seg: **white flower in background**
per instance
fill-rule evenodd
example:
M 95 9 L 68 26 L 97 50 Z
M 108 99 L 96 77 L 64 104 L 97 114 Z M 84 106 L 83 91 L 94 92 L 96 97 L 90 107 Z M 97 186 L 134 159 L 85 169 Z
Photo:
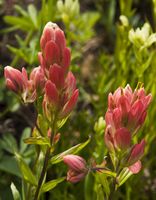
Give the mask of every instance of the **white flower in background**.
M 156 42 L 156 33 L 152 33 L 151 35 L 151 28 L 149 24 L 147 23 L 145 23 L 142 28 L 137 28 L 136 30 L 132 29 L 129 32 L 129 39 L 135 46 L 141 50 L 145 49 L 143 48 L 147 48 L 149 47 L 154 43 Z

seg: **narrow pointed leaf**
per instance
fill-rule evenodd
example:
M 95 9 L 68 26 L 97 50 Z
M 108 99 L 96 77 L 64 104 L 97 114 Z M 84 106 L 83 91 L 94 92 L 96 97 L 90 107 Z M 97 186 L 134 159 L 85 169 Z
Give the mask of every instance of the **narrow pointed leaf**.
M 122 170 L 117 178 L 119 184 L 118 185 L 119 188 L 122 184 L 124 184 L 127 179 L 132 175 L 134 174 L 126 167 L 127 168 L 123 168 L 123 170 Z
M 37 28 L 37 11 L 34 5 L 32 4 L 31 3 L 28 7 L 28 12 L 31 19 L 35 27 Z
M 108 176 L 115 177 L 116 177 L 116 173 L 109 170 L 103 169 L 102 168 L 101 172 L 106 175 Z
M 64 156 L 70 154 L 76 154 L 80 151 L 90 142 L 91 138 L 89 136 L 89 138 L 86 142 L 78 144 L 79 145 L 74 146 L 71 148 L 53 157 L 52 156 L 51 163 L 52 164 L 56 164 L 62 161 Z
M 110 193 L 110 188 L 109 183 L 105 174 L 99 173 L 97 173 L 98 178 L 104 189 L 105 194 L 107 198 L 108 198 L 108 197 Z
M 15 138 L 10 134 L 5 134 L 1 140 L 0 139 L 0 144 L 1 148 L 8 152 L 12 154 L 15 154 L 13 153 L 18 151 L 18 149 L 17 142 Z
M 31 137 L 24 139 L 24 142 L 28 144 L 44 145 L 46 145 L 50 146 L 50 143 L 49 138 L 39 136 L 37 137 Z
M 14 7 L 16 11 L 24 17 L 28 17 L 28 13 L 20 6 L 16 4 Z
M 23 178 L 27 181 L 33 185 L 37 186 L 35 185 L 37 185 L 37 180 L 30 168 L 27 164 L 22 158 L 19 154 L 15 153 L 17 154 L 15 155 L 19 165 L 19 167 L 21 171 Z
M 31 24 L 29 19 L 25 17 L 25 18 L 23 17 L 19 18 L 21 17 L 9 16 L 10 15 L 6 16 L 5 15 L 4 20 L 5 22 L 13 26 L 17 26 L 21 29 L 25 31 L 31 30 L 33 29 L 32 22 Z
M 14 184 L 15 183 L 11 183 L 11 187 L 10 185 L 13 197 L 14 200 L 21 200 L 21 197 L 19 192 Z
M 57 178 L 59 179 L 52 180 L 44 184 L 43 185 L 41 191 L 42 192 L 46 192 L 53 189 L 55 187 L 60 183 L 64 181 L 66 178 L 67 177 L 63 177 L 61 178 Z
M 28 145 L 26 143 L 25 144 L 23 140 L 26 138 L 30 137 L 31 132 L 31 128 L 27 127 L 28 128 L 25 128 L 22 134 L 20 141 L 20 153 L 22 153 L 27 149 Z
M 15 157 L 13 157 L 5 155 L 5 156 L 2 157 L 0 161 L 0 170 L 7 173 L 17 176 L 21 178 L 21 174 L 16 160 Z
M 86 176 L 85 180 L 84 191 L 84 199 L 87 200 L 95 199 L 93 198 L 95 194 L 95 191 L 93 191 L 93 184 L 95 181 L 95 175 L 94 177 L 92 173 L 88 173 Z

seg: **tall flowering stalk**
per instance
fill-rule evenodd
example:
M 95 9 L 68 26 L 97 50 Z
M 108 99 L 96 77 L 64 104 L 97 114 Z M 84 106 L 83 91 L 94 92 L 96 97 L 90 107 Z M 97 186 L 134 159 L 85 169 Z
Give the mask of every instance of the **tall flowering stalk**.
M 41 52 L 38 53 L 39 63 L 40 61 L 40 66 L 33 69 L 28 78 L 26 69 L 22 67 L 22 72 L 9 66 L 5 67 L 4 73 L 6 80 L 6 84 L 8 88 L 17 94 L 24 103 L 37 102 L 37 106 L 41 98 L 42 100 L 42 110 L 43 111 L 39 112 L 39 106 L 37 111 L 42 114 L 42 119 L 44 119 L 46 126 L 47 133 L 43 133 L 40 127 L 37 125 L 38 134 L 37 137 L 44 137 L 49 140 L 49 144 L 46 149 L 45 157 L 42 170 L 39 178 L 34 197 L 34 200 L 39 199 L 40 192 L 46 175 L 48 164 L 54 150 L 54 146 L 59 139 L 58 135 L 59 123 L 61 121 L 68 118 L 68 117 L 75 106 L 79 95 L 79 91 L 76 87 L 76 80 L 73 74 L 69 69 L 70 61 L 70 50 L 66 46 L 66 41 L 64 33 L 55 23 L 48 22 L 45 27 L 42 34 L 40 41 Z M 35 137 L 32 139 L 35 140 Z
M 143 140 L 138 144 L 132 146 L 132 140 L 134 136 L 143 124 L 145 120 L 147 112 L 147 109 L 151 101 L 151 94 L 147 95 L 146 96 L 144 88 L 137 89 L 133 92 L 130 86 L 128 85 L 124 88 L 119 88 L 112 94 L 110 93 L 108 97 L 108 109 L 105 116 L 106 125 L 105 138 L 105 143 L 108 149 L 112 154 L 116 154 L 117 156 L 123 152 L 128 151 L 128 155 L 126 154 L 127 159 L 121 160 L 126 165 L 131 165 L 133 164 L 140 159 L 143 154 L 145 145 L 145 141 Z M 131 149 L 130 153 L 128 150 L 130 150 Z
M 138 173 L 141 169 L 141 163 L 140 159 L 141 159 L 144 153 L 145 143 L 146 143 L 144 138 L 137 144 L 133 144 L 133 138 L 137 133 L 142 126 L 145 120 L 147 113 L 147 109 L 150 103 L 152 98 L 151 94 L 146 95 L 145 91 L 143 87 L 138 88 L 133 91 L 129 85 L 124 88 L 120 87 L 113 93 L 115 94 L 110 93 L 108 97 L 108 108 L 105 117 L 106 124 L 106 128 L 104 138 L 105 143 L 108 149 L 116 174 L 116 179 L 114 189 L 118 187 L 117 181 L 120 186 L 125 179 L 129 177 L 129 175 Z

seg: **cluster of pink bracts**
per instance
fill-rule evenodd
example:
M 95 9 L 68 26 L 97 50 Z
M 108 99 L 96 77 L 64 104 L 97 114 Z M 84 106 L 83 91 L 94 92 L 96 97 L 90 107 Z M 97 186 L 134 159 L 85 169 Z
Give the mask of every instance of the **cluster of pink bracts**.
M 110 92 L 108 99 L 108 109 L 105 116 L 106 125 L 105 138 L 105 143 L 109 151 L 117 155 L 122 153 L 123 157 L 121 161 L 124 166 L 130 167 L 131 170 L 133 165 L 139 169 L 141 169 L 141 164 L 140 159 L 144 153 L 145 142 L 144 138 L 139 144 L 132 145 L 132 140 L 133 136 L 137 134 L 137 132 L 144 122 L 146 117 L 148 107 L 150 103 L 152 98 L 151 94 L 147 95 L 146 96 L 144 88 L 137 89 L 133 92 L 130 86 L 128 85 L 124 88 L 118 88 L 112 95 Z M 137 172 L 140 171 L 136 169 Z
M 50 122 L 54 119 L 54 114 L 59 120 L 67 117 L 73 109 L 77 101 L 79 93 L 78 89 L 76 89 L 76 79 L 70 70 L 69 72 L 70 58 L 70 50 L 66 47 L 66 43 L 64 33 L 56 24 L 49 22 L 45 27 L 40 41 L 41 51 L 38 55 L 40 64 L 40 66 L 33 69 L 28 79 L 27 71 L 22 67 L 22 72 L 9 66 L 5 67 L 5 75 L 7 87 L 11 90 L 18 94 L 24 103 L 34 102 L 39 96 L 44 95 L 43 102 L 42 104 L 44 113 L 46 117 Z M 146 117 L 146 111 L 151 101 L 151 96 L 150 94 L 146 96 L 144 89 L 145 88 L 137 89 L 133 92 L 129 85 L 124 88 L 118 88 L 113 94 L 109 94 L 108 101 L 108 109 L 105 118 L 106 124 L 105 139 L 105 143 L 109 151 L 118 157 L 118 154 L 123 155 L 121 162 L 123 167 L 128 167 L 133 173 L 137 173 L 141 168 L 141 164 L 140 159 L 144 152 L 145 142 L 143 139 L 139 144 L 132 145 L 132 138 L 143 124 Z M 84 178 L 89 170 L 85 160 L 79 156 L 73 155 L 68 155 L 63 158 L 65 164 L 67 164 L 69 168 L 67 175 L 67 180 L 71 182 L 75 183 Z
M 58 119 L 62 119 L 68 116 L 73 109 L 77 101 L 79 93 L 78 89 L 76 89 L 76 80 L 74 76 L 70 70 L 69 72 L 70 58 L 70 50 L 66 47 L 66 43 L 64 33 L 55 23 L 48 22 L 43 31 L 40 42 L 41 50 L 38 55 L 40 63 L 40 66 L 33 69 L 28 79 L 27 71 L 22 67 L 22 72 L 9 66 L 5 67 L 4 72 L 6 80 L 7 87 L 19 95 L 22 99 L 24 103 L 34 102 L 39 96 L 44 95 L 43 104 L 43 109 L 46 116 L 49 121 L 51 121 L 52 112 L 56 115 Z
M 144 88 L 137 89 L 133 92 L 129 85 L 124 88 L 118 88 L 112 95 L 110 92 L 108 99 L 108 109 L 105 116 L 106 128 L 104 137 L 105 143 L 110 153 L 114 154 L 117 160 L 119 155 L 122 168 L 128 167 L 130 171 L 134 174 L 138 173 L 141 169 L 141 162 L 140 160 L 144 153 L 145 142 L 144 138 L 139 144 L 132 145 L 132 138 L 137 132 L 145 120 L 147 109 L 151 101 L 151 94 L 146 96 Z M 79 181 L 84 178 L 89 170 L 84 159 L 78 156 L 74 155 L 68 155 L 64 157 L 64 161 L 68 166 L 69 168 L 67 180 L 71 182 L 75 183 Z M 92 167 L 89 169 L 92 170 Z

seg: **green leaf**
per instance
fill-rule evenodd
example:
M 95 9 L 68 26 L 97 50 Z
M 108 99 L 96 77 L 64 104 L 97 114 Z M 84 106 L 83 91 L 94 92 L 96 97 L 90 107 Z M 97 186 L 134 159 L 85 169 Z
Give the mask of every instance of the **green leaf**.
M 48 127 L 49 129 L 47 122 L 44 117 L 43 115 L 39 114 L 38 113 L 37 123 L 40 128 L 43 135 L 41 136 L 46 136 L 47 135 Z M 36 136 L 37 133 L 32 134 L 34 135 L 35 134 Z M 38 132 L 37 129 L 36 131 Z
M 84 22 L 88 22 L 88 24 L 86 25 L 90 26 L 87 28 L 89 28 L 93 27 L 96 22 L 100 17 L 100 14 L 97 12 L 85 12 L 87 13 L 83 13 L 81 16 L 84 21 Z
M 31 132 L 31 128 L 27 127 L 28 128 L 25 128 L 22 134 L 20 141 L 20 150 L 21 154 L 24 153 L 24 152 L 27 148 L 28 145 L 26 143 L 25 144 L 23 140 L 26 138 L 30 137 Z
M 116 177 L 116 173 L 109 170 L 103 169 L 102 168 L 101 172 L 106 175 L 108 176 L 115 177 Z
M 28 56 L 25 54 L 26 53 L 21 50 L 23 49 L 20 49 L 13 47 L 9 45 L 7 45 L 7 46 L 9 50 L 23 59 L 27 62 L 28 62 Z
M 132 175 L 134 174 L 128 169 L 130 168 L 126 167 L 124 168 L 122 169 L 124 170 L 122 170 L 117 178 L 118 182 L 118 187 L 119 187 L 124 183 L 125 183 L 128 178 Z
M 13 157 L 5 155 L 4 158 L 3 156 L 1 160 L 0 158 L 0 170 L 11 174 L 15 175 L 19 177 L 21 177 L 20 169 L 19 169 L 16 159 Z
M 103 187 L 104 191 L 104 194 L 105 192 L 107 199 L 110 193 L 110 189 L 108 181 L 106 175 L 102 173 L 97 173 L 98 178 Z
M 9 15 L 4 17 L 4 21 L 9 24 L 17 27 L 17 26 L 22 30 L 26 31 L 27 32 L 34 29 L 34 25 L 33 27 L 32 24 L 29 18 L 20 17 L 10 16 Z
M 146 61 L 141 65 L 141 69 L 140 72 L 142 73 L 149 67 L 154 55 L 154 52 L 152 52 L 149 56 L 147 60 L 148 61 Z
M 60 183 L 66 179 L 66 177 L 61 177 L 63 178 L 57 178 L 59 179 L 52 180 L 44 184 L 43 185 L 41 189 L 41 193 L 42 191 L 43 193 L 53 189 L 55 187 Z
M 24 179 L 33 185 L 37 186 L 35 185 L 37 185 L 37 180 L 33 173 L 29 167 L 19 154 L 16 153 L 16 158 L 18 162 L 19 166 L 20 169 Z
M 11 26 L 11 27 L 0 30 L 1 35 L 2 34 L 14 31 L 18 29 L 20 27 L 16 26 Z
M 16 34 L 15 36 L 17 41 L 18 42 L 20 47 L 23 48 L 27 47 L 25 46 L 25 42 L 20 36 Z
M 89 200 L 94 199 L 94 193 L 95 193 L 93 189 L 94 188 L 94 184 L 92 183 L 95 183 L 95 179 L 92 173 L 88 173 L 85 179 L 85 185 L 83 186 L 85 186 L 84 190 L 84 194 L 85 200 Z
M 0 139 L 0 144 L 1 148 L 5 150 L 10 153 L 15 154 L 13 153 L 18 151 L 17 143 L 14 137 L 10 134 L 5 134 L 1 140 Z
M 90 142 L 91 138 L 89 136 L 89 138 L 86 142 L 78 144 L 79 145 L 74 146 L 71 148 L 59 154 L 54 156 L 55 157 L 52 157 L 51 161 L 50 159 L 51 164 L 56 164 L 62 161 L 64 156 L 70 154 L 76 154 L 80 151 Z
M 14 7 L 16 11 L 24 17 L 28 17 L 28 13 L 20 6 L 16 4 Z
M 10 185 L 13 197 L 14 200 L 21 200 L 20 194 L 15 185 L 13 184 L 15 183 L 11 183 L 11 187 Z
M 61 120 L 57 121 L 57 126 L 59 130 L 66 122 L 69 116 L 67 116 L 67 117 Z
M 37 11 L 34 5 L 33 4 L 29 4 L 28 8 L 28 12 L 31 19 L 35 27 L 37 28 Z
M 28 144 L 33 144 L 42 145 L 46 145 L 50 146 L 50 142 L 49 138 L 45 137 L 38 136 L 36 137 L 31 137 L 24 139 L 24 142 Z
M 97 186 L 97 198 L 95 199 L 99 200 L 103 199 L 104 195 L 102 186 L 103 185 L 99 184 Z

